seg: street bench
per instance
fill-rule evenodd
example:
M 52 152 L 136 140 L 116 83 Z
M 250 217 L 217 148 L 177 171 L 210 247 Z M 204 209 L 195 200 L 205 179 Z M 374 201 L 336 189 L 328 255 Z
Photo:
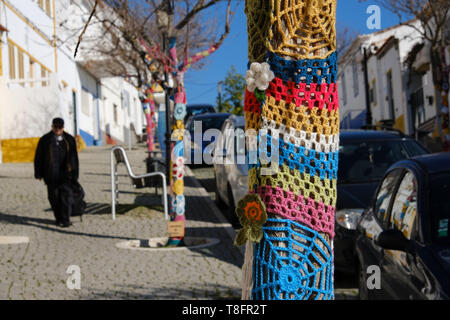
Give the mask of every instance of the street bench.
M 165 174 L 159 171 L 151 172 L 141 175 L 135 175 L 132 170 L 126 152 L 124 148 L 120 146 L 114 146 L 111 150 L 111 175 L 112 209 L 112 219 L 115 220 L 116 210 L 116 204 L 118 201 L 119 190 L 118 185 L 118 177 L 117 168 L 119 164 L 124 164 L 127 170 L 128 176 L 131 178 L 132 184 L 135 188 L 142 188 L 147 186 L 144 181 L 151 177 L 161 177 L 162 182 L 161 185 L 163 190 L 162 195 L 162 200 L 164 207 L 164 211 L 166 220 L 169 220 L 168 209 L 167 191 L 166 178 Z

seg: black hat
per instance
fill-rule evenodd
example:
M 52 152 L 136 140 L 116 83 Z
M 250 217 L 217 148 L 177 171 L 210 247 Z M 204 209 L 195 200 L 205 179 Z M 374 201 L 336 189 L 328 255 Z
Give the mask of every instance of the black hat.
M 52 122 L 52 125 L 56 127 L 64 127 L 64 120 L 61 118 L 54 118 Z

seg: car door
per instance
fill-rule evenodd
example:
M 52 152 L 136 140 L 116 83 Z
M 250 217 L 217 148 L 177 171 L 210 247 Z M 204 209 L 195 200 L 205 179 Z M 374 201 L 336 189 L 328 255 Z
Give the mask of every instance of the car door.
M 413 253 L 396 250 L 384 250 L 383 258 L 381 262 L 382 278 L 382 288 L 385 298 L 406 300 L 411 299 L 423 299 L 420 289 L 423 285 L 422 279 L 417 277 L 417 260 Z M 388 229 L 396 229 L 402 232 L 405 237 L 410 240 L 415 241 L 418 236 L 417 227 L 417 215 L 418 187 L 417 180 L 412 171 L 407 170 L 403 176 L 394 196 L 388 225 Z
M 360 234 L 357 239 L 356 244 L 356 251 L 359 259 L 360 267 L 360 281 L 367 276 L 367 271 L 370 266 L 379 266 L 383 257 L 383 249 L 376 245 L 374 241 L 382 231 L 386 229 L 392 201 L 392 196 L 398 183 L 399 178 L 402 172 L 402 169 L 395 169 L 387 174 L 381 183 L 377 191 L 373 202 L 370 208 L 364 213 L 358 226 Z M 360 289 L 368 290 L 368 297 L 371 299 L 383 298 L 383 292 L 379 289 L 369 289 L 365 287 Z

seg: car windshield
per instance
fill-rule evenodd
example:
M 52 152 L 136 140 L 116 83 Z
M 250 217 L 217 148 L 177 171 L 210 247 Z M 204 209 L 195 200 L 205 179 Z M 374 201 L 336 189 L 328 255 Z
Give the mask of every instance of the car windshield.
M 432 234 L 433 242 L 445 244 L 450 244 L 449 226 L 450 214 L 450 172 L 433 175 L 430 176 L 430 190 L 429 194 L 430 200 L 430 213 L 432 228 Z
M 358 183 L 377 182 L 382 178 L 386 170 L 393 164 L 398 161 L 418 155 L 428 153 L 418 143 L 413 140 L 387 140 L 383 141 L 342 141 L 339 150 L 339 164 L 338 179 L 339 183 Z
M 187 110 L 187 116 L 195 115 L 199 114 L 215 112 L 214 108 L 211 106 L 197 106 L 195 107 L 188 107 Z
M 223 116 L 215 116 L 208 118 L 204 117 L 200 119 L 197 119 L 193 118 L 191 123 L 190 126 L 190 132 L 194 132 L 196 122 L 201 122 L 202 126 L 202 135 L 206 130 L 211 129 L 218 129 L 220 130 L 224 122 L 229 116 L 230 115 L 225 115 Z

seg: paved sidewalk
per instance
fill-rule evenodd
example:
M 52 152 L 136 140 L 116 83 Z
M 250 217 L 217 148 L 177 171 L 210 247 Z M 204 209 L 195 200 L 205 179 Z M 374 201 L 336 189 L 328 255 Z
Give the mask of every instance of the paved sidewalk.
M 146 239 L 153 237 L 165 236 L 166 228 L 160 197 L 154 195 L 154 189 L 133 189 L 122 165 L 119 170 L 120 196 L 116 222 L 111 220 L 109 147 L 92 147 L 80 153 L 80 181 L 85 190 L 88 212 L 81 223 L 77 217 L 73 218 L 74 225 L 68 229 L 62 229 L 54 225 L 52 212 L 50 211 L 44 184 L 33 179 L 33 164 L 0 164 L 0 236 L 27 236 L 31 241 L 27 244 L 0 245 L 0 299 L 200 299 L 239 299 L 241 270 L 243 259 L 242 253 L 232 243 L 233 229 L 220 214 L 206 192 L 191 175 L 185 178 L 187 230 L 187 235 L 218 238 L 220 243 L 209 248 L 166 252 L 135 251 L 115 248 L 116 243 L 130 239 Z M 81 270 L 81 290 L 69 290 L 65 284 L 69 275 L 65 272 L 70 265 L 78 265 Z M 129 153 L 130 161 L 136 174 L 145 172 L 145 148 L 139 147 Z

